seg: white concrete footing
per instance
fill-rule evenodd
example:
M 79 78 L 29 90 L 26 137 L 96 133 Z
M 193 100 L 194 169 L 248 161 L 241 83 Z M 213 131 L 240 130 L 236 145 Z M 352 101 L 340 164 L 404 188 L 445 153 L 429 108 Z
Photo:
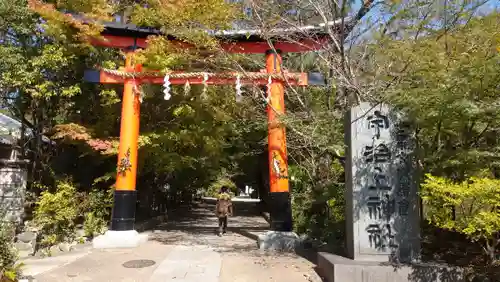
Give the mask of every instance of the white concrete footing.
M 93 244 L 93 248 L 98 249 L 121 248 L 131 248 L 136 247 L 147 242 L 148 240 L 148 234 L 141 234 L 134 230 L 120 231 L 116 231 L 108 230 L 106 233 L 95 238 L 92 243 Z
M 258 245 L 260 250 L 266 250 L 292 252 L 299 246 L 300 242 L 300 238 L 296 233 L 292 232 L 269 231 L 264 234 L 258 235 Z

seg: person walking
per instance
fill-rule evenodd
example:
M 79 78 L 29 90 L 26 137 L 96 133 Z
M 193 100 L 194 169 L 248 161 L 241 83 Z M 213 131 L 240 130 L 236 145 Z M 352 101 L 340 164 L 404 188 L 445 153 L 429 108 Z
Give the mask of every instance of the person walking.
M 227 224 L 228 216 L 232 216 L 233 212 L 233 209 L 231 200 L 231 196 L 227 187 L 223 186 L 220 190 L 218 196 L 216 207 L 216 215 L 218 218 L 218 222 L 219 226 L 218 231 L 218 236 L 221 236 L 226 233 L 227 229 Z

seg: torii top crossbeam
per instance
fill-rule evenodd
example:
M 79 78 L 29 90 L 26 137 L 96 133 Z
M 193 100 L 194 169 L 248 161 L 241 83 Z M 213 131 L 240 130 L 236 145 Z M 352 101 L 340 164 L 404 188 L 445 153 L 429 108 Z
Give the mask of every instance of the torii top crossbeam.
M 218 40 L 222 49 L 231 53 L 265 53 L 273 48 L 285 53 L 316 51 L 324 48 L 331 38 L 328 29 L 335 29 L 341 24 L 341 20 L 321 24 L 290 28 L 278 28 L 265 31 L 258 29 L 220 30 L 206 30 L 207 33 Z M 133 24 L 124 24 L 116 22 L 103 22 L 104 29 L 101 33 L 101 38 L 92 38 L 91 43 L 96 46 L 125 49 L 130 48 L 146 48 L 148 36 L 164 36 L 172 42 L 186 48 L 195 47 L 170 35 L 166 35 L 157 29 L 137 26 Z M 123 79 L 116 74 L 104 71 L 90 71 L 86 71 L 85 80 L 90 82 L 113 83 L 122 83 Z M 295 85 L 324 85 L 324 78 L 316 72 L 307 74 L 296 74 L 302 79 L 288 79 L 288 84 Z M 193 79 L 184 78 L 172 81 L 172 84 L 183 84 L 188 81 L 192 84 L 203 84 L 201 77 Z M 142 78 L 142 82 L 161 83 L 161 78 L 157 74 Z M 234 81 L 235 77 L 228 80 L 209 79 L 208 84 L 227 84 L 230 80 Z M 261 77 L 252 81 L 257 84 L 266 85 L 268 80 Z M 283 35 L 295 40 L 283 40 Z M 260 76 L 257 72 L 252 76 Z M 268 42 L 272 42 L 273 47 Z
M 259 29 L 217 31 L 207 30 L 206 32 L 220 41 L 222 49 L 231 53 L 264 53 L 270 49 L 268 38 L 272 41 L 275 49 L 285 52 L 300 52 L 315 51 L 323 48 L 330 41 L 328 30 L 330 28 L 336 28 L 341 24 L 341 20 L 315 25 L 311 25 L 287 29 L 283 28 L 272 29 L 268 31 L 263 31 Z M 140 48 L 147 48 L 147 36 L 164 35 L 159 30 L 151 28 L 139 27 L 132 24 L 123 24 L 115 22 L 103 23 L 104 27 L 102 34 L 102 39 L 93 39 L 92 44 L 96 46 L 119 48 L 128 48 L 132 46 Z M 186 47 L 193 47 L 188 44 L 177 39 L 173 36 L 165 35 L 170 41 Z M 295 39 L 293 41 L 280 39 L 276 39 L 285 35 Z

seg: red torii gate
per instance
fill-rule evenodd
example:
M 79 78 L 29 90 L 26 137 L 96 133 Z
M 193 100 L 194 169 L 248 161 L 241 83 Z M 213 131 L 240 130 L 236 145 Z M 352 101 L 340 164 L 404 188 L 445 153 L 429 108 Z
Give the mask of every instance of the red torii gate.
M 220 40 L 222 49 L 234 53 L 266 53 L 266 72 L 241 73 L 191 73 L 173 72 L 169 74 L 171 84 L 208 84 L 215 85 L 234 84 L 237 79 L 243 84 L 268 85 L 268 148 L 270 191 L 269 198 L 272 231 L 292 232 L 292 222 L 288 172 L 285 128 L 276 118 L 285 112 L 284 97 L 284 83 L 301 86 L 314 85 L 324 85 L 324 80 L 319 74 L 289 73 L 283 70 L 281 52 L 302 52 L 320 50 L 328 40 L 328 34 L 325 28 L 338 24 L 332 21 L 327 25 L 311 26 L 290 30 L 274 30 L 273 34 L 296 33 L 309 34 L 294 42 L 274 41 L 272 48 L 259 31 L 214 32 L 213 36 Z M 163 74 L 159 72 L 143 72 L 141 65 L 134 64 L 133 57 L 135 49 L 147 47 L 147 36 L 160 35 L 160 31 L 115 23 L 107 23 L 100 39 L 92 39 L 92 45 L 97 46 L 118 48 L 126 50 L 125 68 L 121 70 L 88 70 L 85 74 L 85 81 L 99 83 L 124 84 L 122 103 L 121 124 L 118 160 L 118 167 L 110 232 L 129 231 L 136 234 L 134 230 L 135 215 L 138 144 L 140 116 L 140 97 L 134 93 L 141 83 L 164 84 Z M 138 244 L 140 239 L 136 240 L 129 236 L 107 234 L 109 238 L 101 243 L 94 242 L 94 247 L 121 246 L 133 246 Z M 168 35 L 170 41 L 185 47 L 192 47 Z M 126 243 L 110 242 L 117 240 L 130 240 Z

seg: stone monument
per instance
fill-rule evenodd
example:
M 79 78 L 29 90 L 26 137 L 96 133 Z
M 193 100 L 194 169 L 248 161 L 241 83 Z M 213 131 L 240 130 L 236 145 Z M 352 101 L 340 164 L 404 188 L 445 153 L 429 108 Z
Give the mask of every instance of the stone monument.
M 318 269 L 328 282 L 365 282 L 369 281 L 386 282 L 453 282 L 466 281 L 462 269 L 442 265 L 423 263 L 419 262 L 420 252 L 420 225 L 419 199 L 417 193 L 417 183 L 414 139 L 410 129 L 404 121 L 403 116 L 385 104 L 372 105 L 368 103 L 362 103 L 349 111 L 346 116 L 345 133 L 347 149 L 345 166 L 346 196 L 346 241 L 348 258 L 325 252 L 318 252 Z
M 354 260 L 385 262 L 412 262 L 418 260 L 420 251 L 420 224 L 419 199 L 417 193 L 416 173 L 414 155 L 414 143 L 409 129 L 402 120 L 400 115 L 384 104 L 372 105 L 368 103 L 363 103 L 347 112 L 345 131 L 347 149 L 345 170 L 346 174 L 346 231 L 348 257 Z

